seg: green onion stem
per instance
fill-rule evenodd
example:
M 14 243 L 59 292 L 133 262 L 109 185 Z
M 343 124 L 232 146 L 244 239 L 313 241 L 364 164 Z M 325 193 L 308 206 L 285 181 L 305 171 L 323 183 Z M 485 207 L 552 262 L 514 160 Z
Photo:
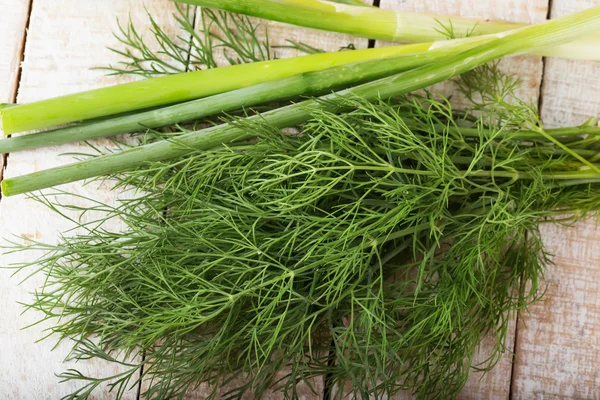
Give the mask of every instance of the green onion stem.
M 305 27 L 337 32 L 375 39 L 406 42 L 418 42 L 433 41 L 448 38 L 444 26 L 448 26 L 456 37 L 491 34 L 519 28 L 527 24 L 480 20 L 455 16 L 439 16 L 431 14 L 386 10 L 375 7 L 364 7 L 323 0 L 175 0 L 179 2 L 228 11 Z M 530 49 L 532 54 L 577 59 L 600 60 L 600 36 L 587 37 L 583 36 L 576 41 L 565 46 L 555 46 L 544 49 Z
M 421 52 L 389 58 L 339 66 L 320 71 L 313 71 L 299 74 L 276 81 L 263 83 L 249 87 L 167 107 L 129 115 L 95 121 L 90 121 L 69 127 L 14 137 L 0 141 L 0 153 L 8 153 L 30 149 L 98 138 L 150 129 L 198 119 L 224 112 L 300 96 L 317 95 L 329 90 L 343 88 L 353 84 L 370 81 L 423 65 L 434 60 L 440 52 L 436 50 Z
M 245 119 L 249 122 L 264 120 L 280 128 L 292 126 L 310 119 L 312 110 L 318 109 L 335 110 L 343 108 L 338 100 L 341 96 L 351 99 L 353 94 L 367 99 L 388 98 L 413 91 L 450 78 L 468 71 L 480 65 L 504 56 L 533 48 L 538 48 L 571 41 L 579 37 L 600 32 L 600 7 L 595 7 L 576 14 L 509 32 L 469 50 L 442 59 L 437 62 L 316 99 L 288 106 Z M 204 149 L 252 136 L 252 131 L 235 124 L 226 124 L 183 135 L 174 140 L 157 142 L 116 153 L 98 157 L 81 162 L 4 180 L 2 184 L 2 192 L 8 196 L 35 191 L 41 189 L 89 178 L 117 173 L 143 166 L 145 162 L 158 161 L 181 157 L 194 151 Z M 351 108 L 351 100 L 342 105 Z
M 326 90 L 396 73 L 420 64 L 425 64 L 432 54 L 424 53 L 417 53 L 412 56 L 401 56 L 386 60 L 368 61 L 354 65 L 335 67 L 327 70 L 310 72 L 300 74 L 277 81 L 265 83 L 167 107 L 135 114 L 96 121 L 90 121 L 68 127 L 9 138 L 0 141 L 0 154 L 11 153 L 26 150 L 100 138 L 152 129 L 198 119 L 221 113 L 303 95 L 314 95 Z M 600 136 L 600 127 L 590 126 L 577 126 L 564 128 L 545 129 L 546 134 L 561 140 L 570 142 L 580 135 Z M 545 140 L 544 136 L 537 131 L 523 130 L 516 132 L 510 130 L 496 134 L 500 138 L 511 135 L 516 140 Z M 466 137 L 480 137 L 479 129 L 462 127 L 457 129 Z M 318 76 L 325 78 L 318 83 L 313 80 Z M 591 155 L 591 149 L 584 154 Z
M 427 51 L 431 47 L 431 43 L 331 53 L 322 53 L 293 58 L 251 63 L 171 75 L 127 83 L 89 91 L 67 95 L 3 109 L 0 114 L 4 133 L 8 134 L 45 128 L 85 120 L 183 102 L 283 78 L 300 73 L 320 70 L 340 65 Z

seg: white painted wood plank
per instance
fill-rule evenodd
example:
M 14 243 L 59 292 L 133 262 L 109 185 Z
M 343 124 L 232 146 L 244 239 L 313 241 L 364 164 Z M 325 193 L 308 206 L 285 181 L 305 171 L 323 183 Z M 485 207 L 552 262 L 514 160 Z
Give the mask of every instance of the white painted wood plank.
M 600 295 L 600 230 L 596 221 L 588 220 L 569 228 L 565 227 L 547 226 L 543 228 L 544 239 L 550 251 L 555 254 L 554 265 L 549 268 L 546 278 L 547 291 L 544 299 L 530 308 L 530 314 L 524 316 L 518 330 L 517 353 L 513 386 L 514 399 L 529 399 L 533 398 L 554 399 L 574 398 L 579 399 L 600 399 Z M 600 62 L 590 62 L 547 59 L 542 95 L 542 119 L 547 126 L 566 126 L 580 124 L 590 117 L 600 117 Z M 551 17 L 555 18 L 600 4 L 599 0 L 553 0 Z
M 598 245 L 600 238 L 600 229 L 595 221 L 589 220 L 570 228 L 548 226 L 542 231 L 549 250 L 555 254 L 555 265 L 549 268 L 545 282 L 547 289 L 544 299 L 530 308 L 530 314 L 523 317 L 518 332 L 516 365 L 513 383 L 513 399 L 600 399 L 600 335 L 600 249 Z
M 502 20 L 514 22 L 535 23 L 546 20 L 548 4 L 546 0 L 453 0 L 449 1 L 441 0 L 381 0 L 381 8 L 404 11 L 432 13 L 438 15 L 456 15 L 477 18 L 483 20 Z M 473 371 L 459 399 L 505 399 L 509 397 L 513 357 L 512 350 L 515 338 L 514 334 L 517 327 L 513 318 L 513 326 L 508 334 L 506 343 L 507 349 L 499 364 L 491 372 L 483 375 Z M 502 61 L 502 68 L 520 77 L 522 84 L 517 94 L 520 98 L 536 102 L 538 98 L 542 73 L 542 60 L 538 57 L 513 57 Z M 448 96 L 452 95 L 453 103 L 459 107 L 464 104 L 464 100 L 454 92 L 454 86 L 446 82 L 434 86 L 432 90 L 441 92 Z M 484 341 L 481 347 L 476 361 L 486 360 L 493 343 Z M 397 399 L 409 399 L 413 396 L 403 394 L 397 396 Z M 444 23 L 443 18 L 439 22 Z
M 171 21 L 172 3 L 162 0 L 107 0 L 99 2 L 94 0 L 34 0 L 18 101 L 26 102 L 116 83 L 116 78 L 105 78 L 103 72 L 90 70 L 91 67 L 104 66 L 117 60 L 116 56 L 105 48 L 109 45 L 116 45 L 112 32 L 117 28 L 116 17 L 126 22 L 130 16 L 139 27 L 148 26 L 144 6 L 160 20 Z M 50 340 L 35 344 L 36 340 L 42 337 L 43 326 L 22 330 L 20 329 L 41 317 L 33 311 L 20 316 L 22 309 L 16 301 L 28 302 L 32 299 L 30 293 L 40 286 L 44 276 L 38 276 L 17 287 L 18 279 L 9 279 L 10 271 L 0 269 L 0 341 L 2 348 L 0 352 L 0 397 L 7 395 L 11 399 L 56 399 L 73 391 L 79 385 L 71 383 L 60 384 L 54 375 L 72 366 L 91 376 L 106 376 L 115 373 L 115 367 L 95 361 L 70 366 L 63 362 L 68 347 L 63 345 L 51 352 L 54 342 Z M 0 204 L 0 225 L 3 237 L 16 236 L 26 244 L 28 238 L 46 242 L 56 242 L 60 232 L 66 232 L 71 226 L 65 219 L 50 213 L 46 208 L 22 196 L 4 199 Z M 18 153 L 10 155 L 6 175 L 13 177 L 73 161 L 69 156 L 58 157 L 62 153 L 86 150 L 86 145 L 74 144 Z M 117 195 L 94 183 L 85 187 L 78 183 L 62 186 L 64 190 L 110 203 L 115 201 Z M 1 264 L 35 259 L 36 255 L 30 252 L 2 257 Z M 96 398 L 111 398 L 104 387 Z M 128 398 L 136 398 L 136 389 L 129 393 Z M 109 143 L 100 141 L 100 146 Z
M 12 102 L 14 98 L 17 81 L 19 63 L 21 58 L 23 41 L 29 6 L 29 0 L 2 0 L 2 4 L 0 4 L 0 102 Z

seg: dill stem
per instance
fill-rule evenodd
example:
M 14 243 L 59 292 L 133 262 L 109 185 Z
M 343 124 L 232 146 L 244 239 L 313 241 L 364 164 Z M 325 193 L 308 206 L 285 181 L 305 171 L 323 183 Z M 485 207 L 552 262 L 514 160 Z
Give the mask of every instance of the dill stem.
M 368 61 L 354 65 L 335 67 L 327 70 L 303 73 L 277 81 L 269 82 L 171 106 L 139 113 L 95 121 L 88 121 L 73 126 L 13 137 L 0 141 L 0 153 L 8 153 L 81 141 L 147 130 L 203 118 L 217 114 L 266 103 L 304 95 L 313 95 L 332 88 L 392 74 L 427 62 L 431 57 L 431 53 L 418 53 L 410 56 L 402 56 L 384 60 Z M 546 129 L 547 134 L 556 138 L 571 141 L 573 136 L 587 135 L 600 136 L 600 127 L 586 126 L 564 128 Z M 528 130 L 516 131 L 512 130 L 495 133 L 498 138 L 510 136 L 516 140 L 542 140 L 546 138 L 538 132 Z M 480 130 L 476 128 L 462 128 L 452 128 L 467 137 L 480 137 Z M 592 150 L 572 149 L 579 154 L 592 156 L 598 153 Z M 322 77 L 321 82 L 309 82 L 318 76 Z M 388 62 L 393 69 L 385 70 Z M 439 129 L 447 129 L 440 125 Z
M 431 228 L 433 226 L 429 223 L 424 223 L 415 226 L 398 231 L 391 234 L 385 237 L 385 242 L 387 242 L 399 239 L 409 235 L 423 231 Z M 447 223 L 443 223 L 435 226 L 439 228 L 443 227 Z
M 576 127 L 553 128 L 543 130 L 549 136 L 559 139 L 563 137 L 568 137 L 584 135 L 600 136 L 600 127 L 594 126 L 574 126 Z M 516 140 L 547 140 L 546 136 L 541 133 L 541 132 L 533 130 L 504 130 L 494 133 L 495 136 L 499 138 L 504 138 L 509 137 Z M 481 137 L 481 129 L 477 128 L 463 127 L 452 127 L 451 129 L 459 132 L 466 137 Z M 440 125 L 439 129 L 447 129 L 447 127 Z
M 311 71 L 295 75 L 279 80 L 260 84 L 183 103 L 144 112 L 107 119 L 85 122 L 74 126 L 14 137 L 0 141 L 0 153 L 7 153 L 42 147 L 87 140 L 172 125 L 186 121 L 198 120 L 205 117 L 257 105 L 296 97 L 321 94 L 329 90 L 341 88 L 391 75 L 431 62 L 440 53 L 435 51 L 423 52 L 338 66 L 319 71 Z
M 177 2 L 218 9 L 316 29 L 343 33 L 366 38 L 405 42 L 421 42 L 447 39 L 447 33 L 442 29 L 445 24 L 450 26 L 454 35 L 458 37 L 492 34 L 519 28 L 528 25 L 499 21 L 484 21 L 476 19 L 453 16 L 443 16 L 421 13 L 395 11 L 378 8 L 336 4 L 330 1 L 318 0 L 176 0 Z M 600 60 L 600 36 L 585 36 L 568 45 L 554 46 L 548 48 L 527 50 L 532 54 L 577 59 Z
M 257 121 L 264 121 L 280 128 L 297 125 L 311 118 L 312 111 L 317 109 L 339 111 L 352 108 L 350 100 L 340 105 L 340 97 L 351 98 L 356 95 L 368 100 L 385 99 L 420 89 L 468 71 L 478 66 L 510 54 L 520 52 L 530 48 L 545 47 L 553 44 L 564 43 L 584 35 L 598 32 L 600 28 L 600 6 L 579 13 L 512 31 L 496 39 L 490 39 L 480 46 L 441 59 L 437 62 L 316 99 L 306 101 L 248 118 L 248 122 Z M 253 136 L 253 131 L 228 124 L 186 134 L 173 141 L 162 141 L 83 161 L 2 181 L 2 192 L 8 196 L 25 193 L 97 176 L 114 174 L 142 166 L 146 162 L 159 161 L 181 157 L 198 150 L 206 149 Z
M 287 177 L 295 177 L 313 172 L 336 171 L 347 171 L 351 172 L 358 171 L 374 171 L 395 173 L 419 176 L 428 176 L 432 177 L 441 175 L 438 171 L 409 168 L 402 168 L 390 166 L 362 165 L 350 165 L 346 166 L 334 166 L 314 168 L 309 171 L 300 172 L 292 174 Z M 456 172 L 465 177 L 470 177 L 509 178 L 513 180 L 526 180 L 533 179 L 532 175 L 527 172 L 515 170 L 502 170 L 494 169 L 492 170 L 460 170 Z M 592 180 L 596 179 L 600 182 L 600 174 L 593 171 L 583 170 L 578 171 L 548 172 L 541 175 L 546 179 L 563 180 L 569 180 L 574 178 L 581 179 Z M 453 161 L 458 162 L 465 161 L 466 157 L 454 157 Z

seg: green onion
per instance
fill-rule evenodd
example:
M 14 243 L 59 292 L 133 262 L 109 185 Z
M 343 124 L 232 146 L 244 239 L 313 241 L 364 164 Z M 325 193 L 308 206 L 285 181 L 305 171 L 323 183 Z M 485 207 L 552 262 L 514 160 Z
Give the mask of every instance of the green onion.
M 128 83 L 59 97 L 3 109 L 0 114 L 4 133 L 9 134 L 48 127 L 171 104 L 195 99 L 261 83 L 280 79 L 303 72 L 314 71 L 341 65 L 363 61 L 426 51 L 431 47 L 430 43 L 395 47 L 317 54 L 288 59 L 283 59 L 252 63 L 166 76 Z
M 327 90 L 346 87 L 351 84 L 369 81 L 420 66 L 432 61 L 449 52 L 449 47 L 439 47 L 430 51 L 420 52 L 389 58 L 333 67 L 322 71 L 313 71 L 295 75 L 279 80 L 256 85 L 192 101 L 140 113 L 87 122 L 64 128 L 20 136 L 0 141 L 0 154 L 91 139 L 110 136 L 176 124 L 185 121 L 197 120 L 208 116 L 252 106 L 299 96 L 321 94 Z
M 447 38 L 447 34 L 451 33 L 458 37 L 496 33 L 526 26 L 524 24 L 495 21 L 480 21 L 475 19 L 452 16 L 442 16 L 420 13 L 385 10 L 375 7 L 363 7 L 324 0 L 175 0 L 180 2 L 263 18 L 295 25 L 349 34 L 355 36 L 392 41 L 411 42 L 433 41 Z M 540 55 L 576 59 L 600 60 L 600 36 L 584 37 L 564 46 L 554 46 L 547 49 L 527 49 L 529 53 Z M 444 24 L 449 24 L 446 29 Z
M 261 119 L 281 128 L 295 125 L 306 121 L 315 109 L 334 110 L 340 105 L 335 101 L 339 96 L 351 97 L 357 95 L 367 99 L 386 98 L 407 93 L 450 78 L 468 71 L 478 66 L 506 55 L 568 42 L 582 36 L 597 33 L 600 29 L 600 6 L 579 13 L 533 26 L 524 27 L 507 33 L 499 34 L 497 39 L 488 39 L 479 46 L 452 56 L 444 58 L 433 64 L 424 66 L 386 78 L 314 100 L 310 100 L 268 112 L 258 116 L 247 118 L 251 121 Z M 248 132 L 233 125 L 227 124 L 183 135 L 174 141 L 163 141 L 61 167 L 4 180 L 2 184 L 3 193 L 8 196 L 24 193 L 102 175 L 112 174 L 132 169 L 148 161 L 157 161 L 181 157 L 196 149 L 207 149 L 223 143 L 227 143 L 247 137 Z

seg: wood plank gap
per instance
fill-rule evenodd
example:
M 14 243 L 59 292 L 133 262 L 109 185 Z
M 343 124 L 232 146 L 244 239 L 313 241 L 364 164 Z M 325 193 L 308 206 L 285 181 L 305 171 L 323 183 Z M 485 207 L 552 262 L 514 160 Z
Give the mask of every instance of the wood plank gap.
M 368 48 L 375 48 L 376 44 L 376 40 L 374 39 L 369 39 L 368 42 Z M 373 6 L 379 8 L 381 0 L 373 0 Z
M 190 64 L 191 60 L 192 44 L 194 39 L 194 35 L 190 33 L 189 39 L 188 54 L 187 56 L 185 68 L 186 72 L 190 72 Z M 197 22 L 198 12 L 200 7 L 194 7 L 194 11 L 192 17 L 192 23 L 193 31 L 195 32 L 197 26 Z
M 331 400 L 334 388 L 334 384 L 332 382 L 333 376 L 333 372 L 329 371 L 324 377 L 324 381 L 323 400 Z M 335 342 L 336 341 L 332 340 L 331 345 L 331 349 L 329 352 L 327 366 L 332 368 L 335 364 L 335 352 L 336 354 Z
M 33 0 L 29 0 L 28 2 L 26 14 L 27 14 L 25 22 L 23 34 L 19 49 L 19 62 L 17 68 L 17 73 L 14 88 L 11 94 L 11 100 L 14 104 L 16 102 L 18 91 L 20 87 L 21 82 L 22 70 L 22 63 L 24 62 L 25 52 L 25 47 L 26 45 L 28 32 L 31 20 L 31 15 L 33 7 Z
M 541 119 L 541 114 L 543 107 L 543 89 L 545 84 L 545 80 L 547 63 L 547 58 L 543 56 L 542 61 L 542 74 L 539 88 L 538 107 L 538 112 Z M 549 0 L 548 4 L 548 8 L 546 18 L 546 20 L 550 20 L 552 12 L 553 0 Z
M 27 38 L 33 6 L 33 0 L 29 0 L 27 4 L 26 16 L 25 23 L 23 27 L 23 33 L 18 52 L 18 57 L 17 72 L 12 92 L 10 95 L 10 100 L 12 103 L 16 103 L 17 96 L 20 86 L 22 74 L 22 65 L 24 61 Z M 3 181 L 4 173 L 8 165 L 9 155 L 10 154 L 6 153 L 1 155 L 2 163 L 2 167 L 0 170 L 0 183 Z M 2 192 L 0 187 L 0 201 L 2 198 Z M 7 135 L 7 139 L 11 137 L 11 135 Z
M 144 368 L 146 357 L 146 351 L 142 352 L 142 357 L 140 371 L 139 381 L 137 387 L 136 400 L 141 400 L 142 390 L 142 386 L 144 375 Z
M 515 375 L 517 362 L 516 361 L 517 353 L 518 349 L 519 331 L 519 313 L 517 313 L 515 324 L 515 335 L 513 343 L 513 347 L 512 352 L 513 350 L 512 364 L 510 374 L 510 381 L 508 399 L 512 400 L 513 398 L 515 387 L 515 378 L 514 380 Z

